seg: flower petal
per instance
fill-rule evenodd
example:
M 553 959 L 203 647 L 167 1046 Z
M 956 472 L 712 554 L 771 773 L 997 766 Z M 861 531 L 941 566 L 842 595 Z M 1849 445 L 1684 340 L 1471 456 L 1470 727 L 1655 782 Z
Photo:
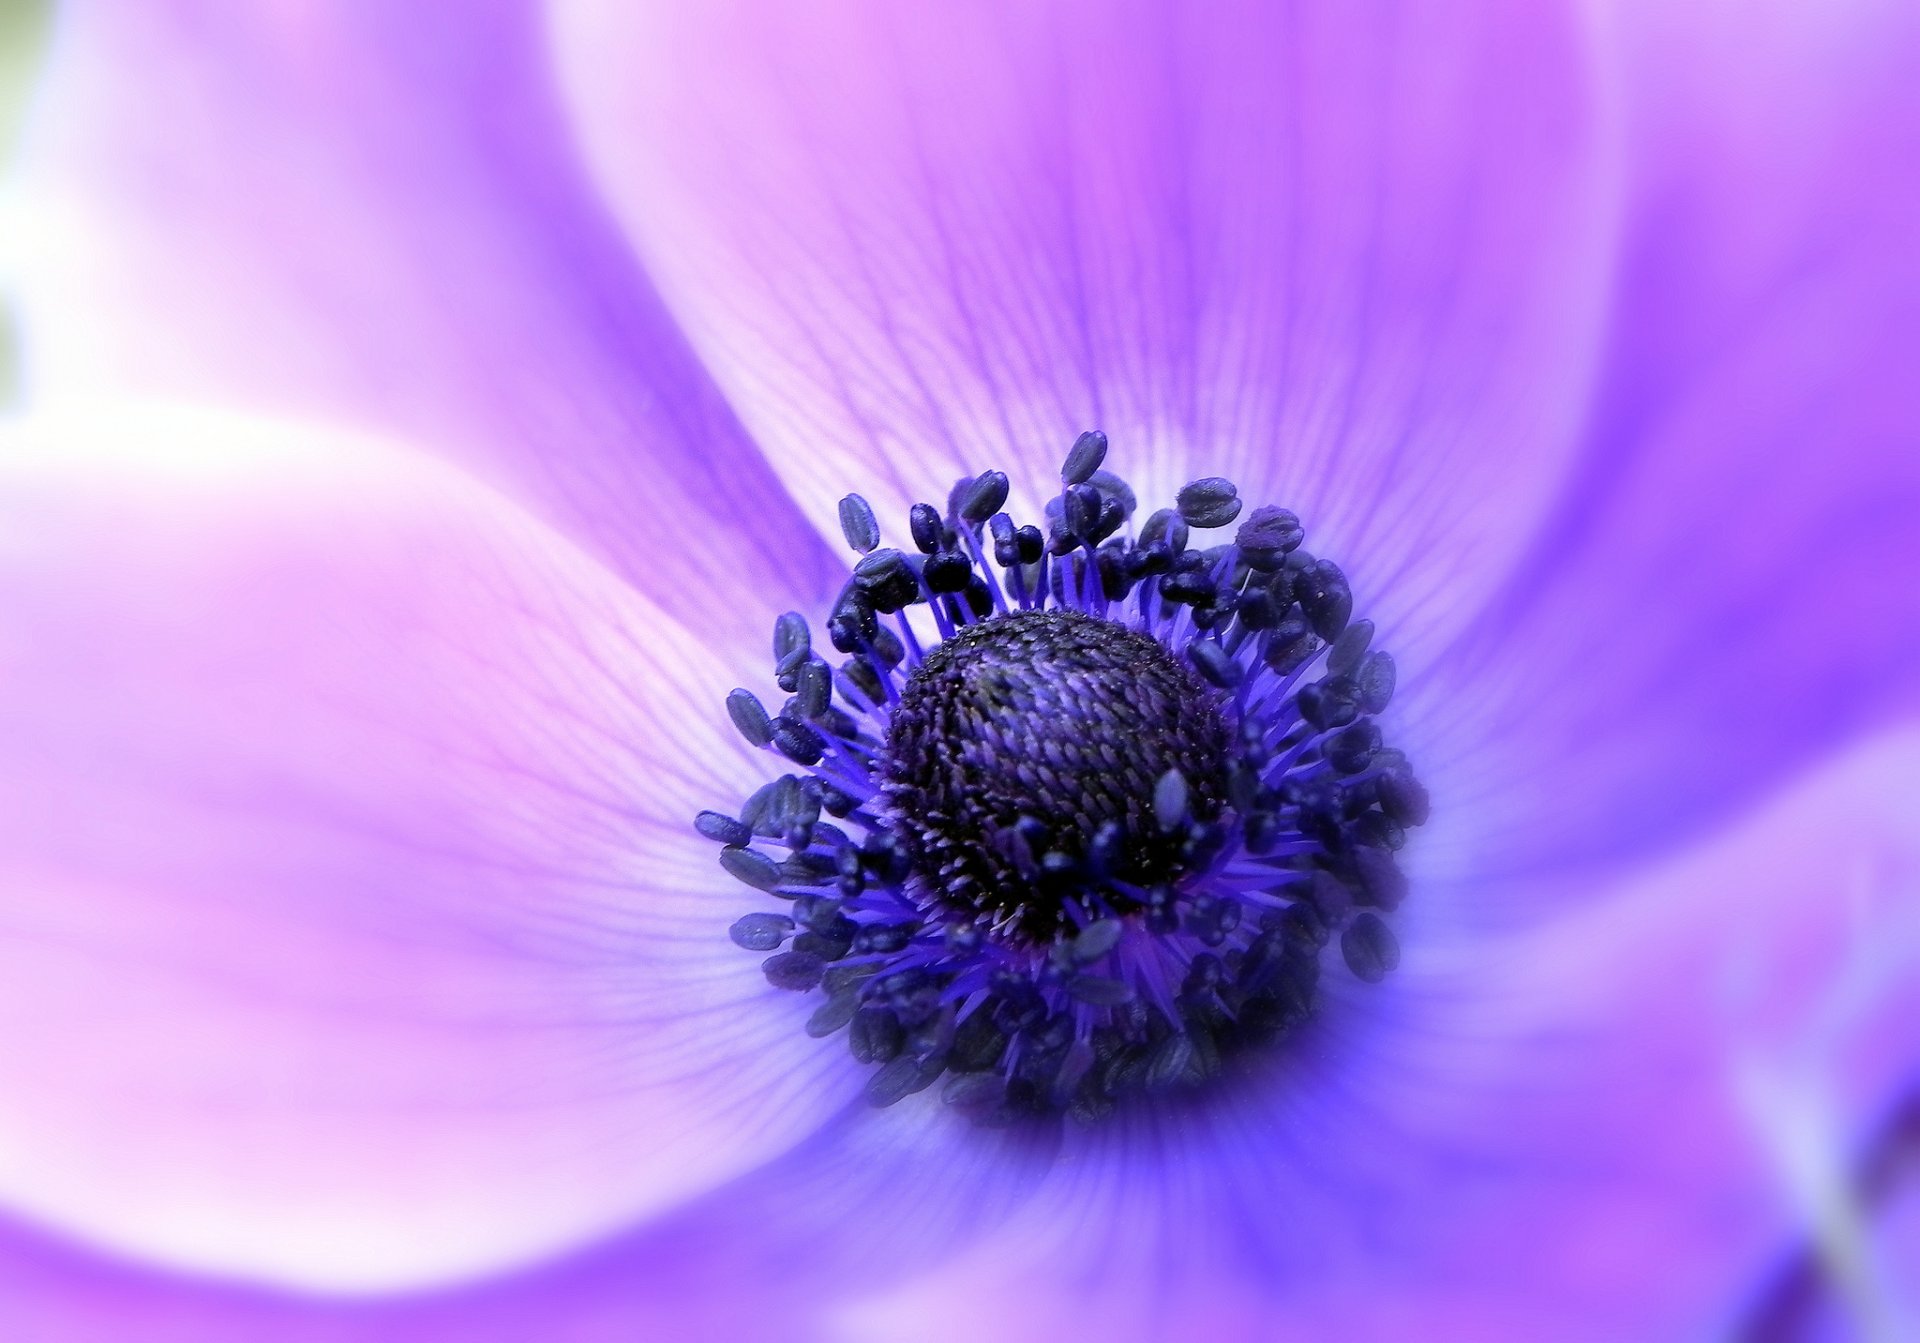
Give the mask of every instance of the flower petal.
M 857 487 L 893 522 L 915 498 L 942 499 L 957 476 L 1004 465 L 1031 506 L 1058 489 L 1058 465 L 1079 430 L 1103 427 L 1116 446 L 1113 464 L 1154 500 L 1205 473 L 1235 476 L 1251 497 L 1289 504 L 1405 623 L 1449 625 L 1501 573 L 1557 480 L 1589 373 L 1612 220 L 1610 131 L 1593 92 L 1579 25 L 1557 6 L 1496 0 L 1418 12 L 1383 6 L 1025 4 L 913 7 L 853 0 L 796 10 L 746 1 L 676 9 L 579 0 L 560 11 L 561 66 L 599 179 L 708 365 L 811 518 L 830 529 L 835 497 Z
M 1341 993 L 1311 1035 L 1298 1037 L 1257 1097 L 1070 1133 L 1057 1155 L 941 1118 L 932 1094 L 837 1125 L 748 1177 L 629 1237 L 530 1273 L 424 1299 L 350 1306 L 255 1299 L 77 1263 L 70 1252 L 0 1243 L 0 1283 L 26 1283 L 49 1321 L 113 1302 L 206 1325 L 194 1338 L 246 1337 L 231 1321 L 319 1338 L 630 1337 L 637 1331 L 751 1338 L 1365 1337 L 1590 1338 L 1721 1336 L 1804 1231 L 1808 1212 L 1791 1151 L 1775 1141 L 1799 1110 L 1825 1113 L 1838 1161 L 1870 1139 L 1876 1118 L 1920 1079 L 1911 1021 L 1920 1001 L 1920 820 L 1904 802 L 1920 787 L 1920 734 L 1906 733 L 1857 752 L 1700 849 L 1561 924 L 1415 953 L 1385 985 Z
M 786 1149 L 856 1091 L 850 1063 L 800 1034 L 793 1008 L 726 939 L 738 901 L 690 816 L 710 800 L 729 806 L 764 776 L 712 697 L 730 674 L 698 642 L 564 541 L 452 470 L 380 445 L 192 415 L 96 426 L 52 424 L 6 448 L 0 506 L 0 920 L 0 1202 L 98 1242 L 166 1262 L 319 1287 L 382 1287 L 462 1276 L 630 1224 Z
M 1438 1319 L 1469 1337 L 1659 1337 L 1734 1320 L 1816 1215 L 1789 1142 L 1801 1111 L 1821 1114 L 1829 1161 L 1843 1165 L 1867 1143 L 1888 1101 L 1920 1085 L 1920 821 L 1906 802 L 1920 787 L 1920 737 L 1909 731 L 1842 760 L 1706 845 L 1544 929 L 1476 929 L 1477 884 L 1428 885 L 1400 915 L 1408 959 L 1382 987 L 1335 980 L 1324 1017 L 1245 1093 L 1206 1096 L 1189 1110 L 1131 1117 L 1060 1144 L 980 1131 L 942 1111 L 934 1090 L 878 1115 L 849 1114 L 764 1168 L 575 1267 L 569 1283 L 610 1310 L 612 1264 L 673 1264 L 673 1281 L 729 1284 L 722 1307 L 700 1288 L 687 1306 L 704 1329 L 742 1320 L 776 1337 L 821 1317 L 834 1337 L 1158 1337 L 1183 1330 L 1220 1338 L 1396 1336 Z
M 1920 363 L 1920 88 L 1920 22 L 1913 10 L 1868 4 L 1840 6 L 1621 6 L 1621 70 L 1636 126 L 1633 184 L 1614 331 L 1579 467 L 1518 575 L 1420 689 L 1436 755 L 1462 766 L 1439 807 L 1468 815 L 1479 835 L 1455 856 L 1482 877 L 1627 862 L 1733 811 L 1842 742 L 1920 704 L 1920 402 L 1912 372 Z
M 481 0 L 452 15 L 378 0 L 322 5 L 239 6 L 191 2 L 163 6 L 63 5 L 12 216 L 30 398 L 43 409 L 127 396 L 228 405 L 270 415 L 316 416 L 397 436 L 452 457 L 499 484 L 614 564 L 685 624 L 742 622 L 757 648 L 772 612 L 833 590 L 827 556 L 699 367 L 582 176 L 552 92 L 537 6 L 527 0 Z M 769 594 L 749 622 L 711 597 L 745 585 Z

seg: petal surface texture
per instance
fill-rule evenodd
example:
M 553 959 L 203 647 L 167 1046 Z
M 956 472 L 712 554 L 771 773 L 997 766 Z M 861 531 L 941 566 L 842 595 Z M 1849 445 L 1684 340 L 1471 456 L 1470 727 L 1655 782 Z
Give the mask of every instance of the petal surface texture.
M 700 609 L 714 590 L 756 588 L 768 612 L 819 599 L 828 551 L 800 519 L 679 335 L 584 176 L 551 83 L 538 6 L 522 0 L 478 0 L 452 15 L 378 0 L 322 5 L 92 4 L 62 6 L 17 185 L 18 294 L 30 401 L 42 409 L 130 397 L 213 403 L 276 416 L 314 417 L 396 435 L 476 469 L 645 587 L 670 614 L 744 626 L 737 647 L 762 645 L 768 614 Z
M 1589 375 L 1614 219 L 1612 127 L 1587 65 L 1585 30 L 1557 5 L 1477 3 L 1418 11 L 1399 6 L 897 5 L 850 0 L 796 10 L 747 2 L 673 10 L 582 0 L 561 7 L 556 44 L 591 163 L 671 306 L 774 466 L 820 526 L 831 527 L 833 500 L 858 479 L 889 522 L 983 468 L 1007 468 L 1026 508 L 1058 490 L 1059 459 L 1081 429 L 1104 428 L 1142 500 L 1168 501 L 1184 481 L 1213 473 L 1237 478 L 1248 498 L 1295 508 L 1320 549 L 1350 564 L 1382 617 L 1450 629 L 1503 568 L 1559 478 Z
M 627 1225 L 764 1159 L 814 1128 L 851 1087 L 842 1055 L 816 1048 L 725 935 L 736 910 L 710 844 L 690 832 L 697 799 L 741 797 L 761 773 L 711 704 L 729 669 L 585 555 L 450 468 L 380 445 L 182 414 L 103 427 L 50 424 L 5 445 L 0 600 L 9 614 L 0 653 L 0 1196 L 10 1206 L 112 1247 L 166 1262 L 327 1288 L 391 1287 L 466 1276 Z
M 1447 760 L 1449 808 L 1476 837 L 1451 856 L 1485 877 L 1605 869 L 1717 823 L 1838 745 L 1920 705 L 1920 403 L 1911 372 L 1920 362 L 1920 63 L 1920 11 L 1871 2 L 1838 6 L 1615 5 L 1610 40 L 1632 131 L 1627 221 L 1606 359 L 1575 471 L 1516 574 L 1419 689 L 1430 758 Z
M 1909 1023 L 1920 1004 L 1920 827 L 1905 800 L 1920 784 L 1920 738 L 1908 731 L 1853 752 L 1686 857 L 1636 879 L 1617 901 L 1564 922 L 1403 966 L 1404 991 L 1377 1013 L 1360 1010 L 1275 1070 L 1280 1084 L 1230 1107 L 1078 1136 L 1049 1161 L 1011 1166 L 972 1129 L 946 1123 L 931 1093 L 864 1124 L 845 1125 L 650 1229 L 548 1267 L 467 1289 L 391 1303 L 339 1304 L 232 1290 L 100 1261 L 12 1229 L 0 1236 L 0 1276 L 15 1310 L 48 1339 L 97 1337 L 105 1322 L 163 1320 L 191 1339 L 610 1339 L 647 1331 L 760 1339 L 1196 1337 L 1224 1340 L 1432 1337 L 1609 1339 L 1721 1336 L 1778 1266 L 1794 1263 L 1809 1210 L 1794 1141 L 1803 1112 L 1828 1114 L 1816 1160 L 1841 1169 L 1874 1148 L 1882 1117 L 1920 1081 Z

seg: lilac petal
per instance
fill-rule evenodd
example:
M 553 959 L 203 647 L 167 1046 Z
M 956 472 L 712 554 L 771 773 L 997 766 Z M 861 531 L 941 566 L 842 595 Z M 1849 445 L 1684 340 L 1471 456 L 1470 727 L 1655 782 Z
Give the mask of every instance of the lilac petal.
M 1866 6 L 1734 8 L 1646 5 L 1619 60 L 1639 135 L 1615 326 L 1581 460 L 1556 511 L 1513 580 L 1424 686 L 1422 704 L 1436 721 L 1432 754 L 1463 766 L 1449 808 L 1471 815 L 1478 836 L 1457 857 L 1487 875 L 1620 863 L 1730 813 L 1808 761 L 1920 702 L 1920 390 L 1920 247 L 1920 82 L 1920 17 Z
M 522 0 L 482 0 L 452 12 L 378 0 L 289 8 L 190 2 L 163 6 L 63 5 L 13 216 L 27 254 L 16 283 L 28 352 L 27 392 L 41 408 L 149 396 L 329 419 L 403 437 L 475 469 L 597 552 L 686 624 L 744 625 L 740 647 L 761 645 L 767 612 L 814 601 L 837 580 L 824 567 L 831 552 L 806 528 L 685 345 L 579 170 L 544 58 L 539 6 Z M 749 620 L 711 595 L 746 588 L 765 594 Z
M 1611 142 L 1577 22 L 1558 6 L 1500 0 L 1412 12 L 1391 6 L 973 4 L 906 10 L 888 3 L 706 4 L 691 13 L 585 0 L 567 7 L 557 28 L 563 73 L 601 184 L 716 377 L 818 527 L 832 529 L 836 497 L 857 487 L 895 528 L 914 499 L 943 500 L 957 476 L 1004 465 L 1028 511 L 1058 489 L 1060 463 L 1082 429 L 1106 430 L 1115 467 L 1153 500 L 1210 473 L 1235 477 L 1253 501 L 1287 503 L 1394 616 L 1449 630 L 1505 568 L 1558 479 L 1590 370 L 1613 217 Z
M 1254 1090 L 1064 1138 L 983 1132 L 943 1112 L 936 1087 L 887 1112 L 849 1115 L 775 1161 L 634 1236 L 531 1277 L 432 1301 L 436 1325 L 544 1313 L 632 1328 L 655 1320 L 671 1283 L 680 1327 L 782 1338 L 818 1326 L 847 1337 L 1276 1337 L 1369 1337 L 1414 1333 L 1481 1338 L 1568 1336 L 1567 1319 L 1590 1321 L 1592 1338 L 1718 1335 L 1809 1232 L 1807 1207 L 1768 1102 L 1818 1100 L 1832 1116 L 1833 1162 L 1854 1161 L 1890 1100 L 1920 1086 L 1911 1022 L 1920 1007 L 1920 827 L 1906 800 L 1920 788 L 1920 738 L 1910 732 L 1858 753 L 1704 846 L 1551 928 L 1484 934 L 1470 927 L 1479 885 L 1435 889 L 1408 909 L 1410 960 L 1382 986 L 1335 985 L 1320 1024 L 1295 1039 Z
M 1003 1171 L 977 1188 L 944 1188 L 939 1205 L 911 1204 L 928 1164 L 948 1155 L 918 1121 L 890 1126 L 885 1141 L 865 1143 L 863 1156 L 871 1165 L 854 1171 L 827 1165 L 820 1144 L 811 1144 L 744 1180 L 742 1190 L 777 1191 L 747 1218 L 735 1207 L 712 1205 L 555 1262 L 440 1290 L 405 1296 L 313 1296 L 179 1274 L 102 1254 L 0 1218 L 0 1290 L 6 1291 L 9 1324 L 40 1343 L 120 1337 L 180 1338 L 183 1343 L 251 1343 L 263 1338 L 318 1343 L 472 1343 L 476 1340 L 690 1338 L 781 1341 L 814 1336 L 825 1297 L 843 1285 L 848 1244 L 820 1235 L 821 1199 L 848 1198 L 848 1181 L 884 1200 L 875 1210 L 887 1225 L 906 1213 L 910 1235 L 921 1229 L 910 1217 L 916 1206 L 951 1234 L 976 1217 L 975 1231 L 1005 1216 L 1011 1189 Z M 996 1145 L 996 1156 L 1011 1156 L 1032 1173 L 1034 1154 Z M 859 1217 L 841 1226 L 864 1244 Z
M 324 1288 L 390 1286 L 445 1279 L 520 1260 L 643 1219 L 789 1147 L 858 1089 L 851 1063 L 800 1034 L 791 1001 L 769 989 L 725 935 L 740 906 L 690 817 L 701 804 L 739 798 L 764 775 L 713 698 L 731 670 L 583 553 L 457 472 L 386 446 L 200 416 L 96 426 L 54 423 L 6 446 L 0 506 L 0 669 L 0 1202 L 80 1237 L 162 1262 Z
M 1920 1082 L 1911 1021 L 1920 1004 L 1920 824 L 1904 800 L 1920 788 L 1920 737 L 1910 732 L 1861 751 L 1749 817 L 1742 826 L 1553 928 L 1434 942 L 1383 986 L 1343 990 L 1249 1096 L 1068 1133 L 1057 1152 L 943 1118 L 932 1092 L 880 1114 L 855 1114 L 761 1170 L 637 1234 L 530 1273 L 410 1301 L 333 1306 L 253 1298 L 76 1264 L 70 1253 L 0 1241 L 0 1281 L 27 1282 L 49 1321 L 116 1301 L 207 1325 L 195 1338 L 245 1337 L 232 1321 L 313 1337 L 446 1338 L 544 1336 L 618 1337 L 649 1330 L 729 1337 L 1024 1338 L 1621 1338 L 1722 1336 L 1807 1232 L 1807 1216 L 1765 1099 L 1824 1100 L 1842 1164 L 1893 1099 Z M 1754 1085 L 1767 1076 L 1800 1084 L 1783 1091 Z

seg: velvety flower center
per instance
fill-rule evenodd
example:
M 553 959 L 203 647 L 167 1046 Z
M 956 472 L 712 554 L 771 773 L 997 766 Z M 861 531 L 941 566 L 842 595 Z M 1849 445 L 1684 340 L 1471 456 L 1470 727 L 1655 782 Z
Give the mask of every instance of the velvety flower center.
M 1125 891 L 1177 879 L 1185 869 L 1185 824 L 1162 827 L 1154 815 L 1156 788 L 1173 771 L 1187 788 L 1187 812 L 1210 821 L 1219 814 L 1226 788 L 1227 732 L 1221 709 L 1223 694 L 1177 660 L 1165 644 L 1140 630 L 1074 610 L 1017 612 L 967 627 L 932 650 L 910 675 L 894 708 L 881 770 L 892 812 L 914 846 L 929 893 L 957 913 L 987 916 L 995 932 L 1048 941 L 1070 922 L 1062 902 L 1094 876 L 1111 877 L 1110 905 L 1121 914 L 1140 908 Z
M 1379 718 L 1395 690 L 1394 662 L 1373 644 L 1339 566 L 1304 550 L 1300 520 L 1277 506 L 1243 510 L 1232 482 L 1203 477 L 1135 528 L 1133 490 L 1102 467 L 1107 440 L 1089 432 L 1069 452 L 1043 530 L 1007 514 L 1008 478 L 994 471 L 956 485 L 944 509 L 916 503 L 907 521 L 912 550 L 882 547 L 878 519 L 857 494 L 843 499 L 839 521 L 859 559 L 823 624 L 837 661 L 815 647 L 811 622 L 792 612 L 774 622 L 774 680 L 789 697 L 776 714 L 746 688 L 729 694 L 726 708 L 745 739 L 791 764 L 732 813 L 702 811 L 695 827 L 720 845 L 721 867 L 776 905 L 743 913 L 730 932 L 775 987 L 818 998 L 804 1029 L 820 1038 L 843 1032 L 854 1057 L 874 1067 L 866 1094 L 885 1106 L 941 1082 L 944 1101 L 986 1123 L 1057 1114 L 1093 1121 L 1127 1097 L 1193 1088 L 1215 1075 L 1230 1052 L 1268 1044 L 1317 1011 L 1324 949 L 1338 944 L 1338 973 L 1375 982 L 1396 966 L 1400 950 L 1385 919 L 1406 893 L 1395 855 L 1429 804 L 1404 754 L 1386 744 Z M 1230 542 L 1201 548 L 1192 536 L 1239 522 Z

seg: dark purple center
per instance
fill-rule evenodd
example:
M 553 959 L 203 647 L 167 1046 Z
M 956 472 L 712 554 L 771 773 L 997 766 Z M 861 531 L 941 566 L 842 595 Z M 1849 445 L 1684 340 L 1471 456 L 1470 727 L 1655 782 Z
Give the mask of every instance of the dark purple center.
M 1014 612 L 970 626 L 935 647 L 907 680 L 893 714 L 883 759 L 885 786 L 897 828 L 909 841 L 925 892 L 948 909 L 976 914 L 985 925 L 1037 943 L 1052 939 L 1066 921 L 1062 898 L 1084 889 L 1090 868 L 1105 878 L 1106 901 L 1122 914 L 1139 906 L 1125 892 L 1170 881 L 1182 873 L 1186 829 L 1167 832 L 1155 821 L 1156 785 L 1172 770 L 1184 777 L 1190 814 L 1205 821 L 1218 815 L 1225 792 L 1228 736 L 1217 691 L 1147 633 L 1076 611 Z

